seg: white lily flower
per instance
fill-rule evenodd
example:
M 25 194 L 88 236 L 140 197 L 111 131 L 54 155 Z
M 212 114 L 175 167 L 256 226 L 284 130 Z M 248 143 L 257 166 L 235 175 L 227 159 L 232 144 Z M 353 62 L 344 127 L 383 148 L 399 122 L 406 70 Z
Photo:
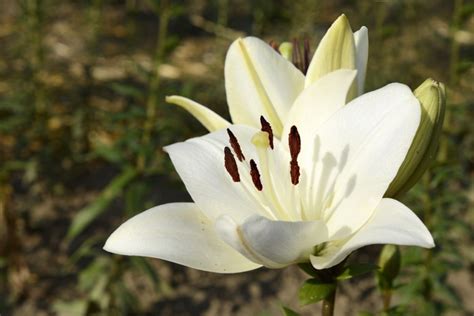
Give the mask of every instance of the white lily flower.
M 407 86 L 395 83 L 356 98 L 345 106 L 345 99 L 356 76 L 355 71 L 340 70 L 322 77 L 313 84 L 315 98 L 307 91 L 290 111 L 282 129 L 285 136 L 281 140 L 273 136 L 272 125 L 261 116 L 261 130 L 243 125 L 232 125 L 228 128 L 166 147 L 174 165 L 195 203 L 171 203 L 152 208 L 132 218 L 120 226 L 107 240 L 104 249 L 113 253 L 159 258 L 202 270 L 223 273 L 248 271 L 262 266 L 278 268 L 297 263 L 310 261 L 316 269 L 328 268 L 339 263 L 355 249 L 371 244 L 394 244 L 433 247 L 434 243 L 429 231 L 413 212 L 400 202 L 383 196 L 405 158 L 420 121 L 420 104 Z M 328 108 L 338 108 L 333 114 Z
M 261 114 L 272 124 L 275 136 L 280 138 L 288 115 L 294 103 L 305 90 L 312 90 L 311 85 L 322 76 L 338 69 L 357 69 L 358 75 L 349 99 L 363 93 L 368 52 L 368 37 L 367 28 L 363 27 L 353 34 L 350 25 L 345 15 L 341 15 L 332 25 L 322 39 L 309 65 L 306 76 L 289 61 L 273 49 L 270 45 L 255 37 L 240 38 L 233 42 L 228 51 L 225 62 L 225 87 L 230 114 L 233 123 L 247 125 L 259 128 Z M 168 96 L 166 101 L 184 108 L 194 116 L 211 132 L 229 126 L 229 122 L 203 105 L 182 96 Z

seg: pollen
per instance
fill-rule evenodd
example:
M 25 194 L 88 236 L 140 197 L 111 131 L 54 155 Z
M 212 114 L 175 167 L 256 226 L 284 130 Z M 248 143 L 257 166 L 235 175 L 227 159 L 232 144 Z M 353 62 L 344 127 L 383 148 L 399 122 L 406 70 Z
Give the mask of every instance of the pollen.
M 260 173 L 254 160 L 252 158 L 250 161 L 250 174 L 253 182 L 258 191 L 262 191 L 263 187 L 260 177 Z
M 245 161 L 245 156 L 244 156 L 239 143 L 237 139 L 230 129 L 227 129 L 227 132 L 229 137 L 229 141 L 232 148 L 237 156 L 238 159 L 241 163 L 244 159 Z
M 229 147 L 225 147 L 224 150 L 224 164 L 227 171 L 232 178 L 233 182 L 240 182 L 240 177 L 237 166 L 236 161 Z
M 272 128 L 269 122 L 265 120 L 266 119 L 262 116 L 260 116 L 261 130 L 263 132 L 269 133 L 268 134 L 269 144 L 271 149 L 274 149 L 273 137 L 273 133 Z

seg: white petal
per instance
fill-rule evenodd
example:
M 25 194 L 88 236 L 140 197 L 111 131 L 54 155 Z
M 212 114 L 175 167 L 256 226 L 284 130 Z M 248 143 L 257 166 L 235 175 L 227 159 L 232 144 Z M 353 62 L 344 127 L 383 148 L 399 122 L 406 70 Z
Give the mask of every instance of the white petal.
M 215 230 L 214 225 L 199 209 L 194 203 L 171 203 L 152 208 L 131 218 L 114 231 L 105 244 L 104 249 L 117 254 L 158 258 L 201 270 L 222 273 L 232 273 L 253 270 L 260 266 L 248 260 L 220 239 Z
M 214 131 L 228 127 L 230 124 L 229 122 L 214 112 L 202 105 L 194 101 L 184 97 L 178 96 L 166 96 L 166 102 L 177 105 L 185 109 L 191 114 L 206 128 L 210 131 Z
M 341 15 L 331 26 L 321 40 L 310 63 L 306 76 L 305 87 L 307 87 L 326 74 L 339 69 L 356 69 L 355 58 L 355 50 L 354 37 L 348 20 L 345 15 Z
M 289 132 L 292 125 L 296 125 L 300 134 L 303 138 L 313 137 L 316 131 L 325 121 L 346 104 L 347 95 L 356 76 L 357 70 L 341 69 L 330 73 L 322 77 L 306 88 L 302 92 L 295 101 L 289 113 L 282 136 L 283 141 Z
M 330 234 L 351 234 L 366 222 L 381 199 L 404 159 L 418 126 L 420 118 L 420 108 L 419 103 L 408 87 L 401 84 L 390 84 L 378 90 L 366 94 L 354 100 L 336 113 L 319 130 L 316 137 L 317 147 L 313 138 L 302 143 L 301 162 L 307 173 L 313 175 L 308 191 L 314 192 L 311 204 L 315 210 L 324 208 L 322 216 L 327 222 Z M 311 146 L 315 147 L 315 152 L 308 151 L 303 152 L 304 146 Z
M 185 142 L 177 143 L 163 148 L 168 152 L 177 171 L 194 201 L 207 216 L 214 220 L 223 214 L 229 214 L 239 220 L 255 214 L 265 212 L 260 204 L 247 193 L 244 180 L 244 175 L 247 171 L 239 168 L 242 182 L 234 182 L 226 170 L 224 164 L 224 150 L 226 146 L 230 147 L 227 130 L 221 130 L 201 137 L 191 139 Z M 250 140 L 257 130 L 244 126 L 236 126 L 229 127 L 238 139 L 247 162 L 251 159 L 257 160 L 254 147 Z
M 266 43 L 254 37 L 249 37 L 236 40 L 230 47 L 226 57 L 225 66 L 225 84 L 228 104 L 233 123 L 241 123 L 260 128 L 259 118 L 262 114 L 272 125 L 275 135 L 281 135 L 282 125 L 292 104 L 304 86 L 304 75 L 290 62 L 285 59 Z
M 434 247 L 434 241 L 429 231 L 417 216 L 403 204 L 393 199 L 382 199 L 375 211 L 371 219 L 357 232 L 337 250 L 323 256 L 311 256 L 311 262 L 316 269 L 322 269 L 331 267 L 339 263 L 353 251 L 364 246 L 374 244 L 391 244 L 417 246 L 428 248 Z
M 222 239 L 251 260 L 258 262 L 270 268 L 278 268 L 306 260 L 313 251 L 315 246 L 326 241 L 328 236 L 325 224 L 321 221 L 303 221 L 297 222 L 273 221 L 261 216 L 253 216 L 249 218 L 240 226 L 228 216 L 222 216 L 216 223 L 217 230 Z
M 368 29 L 364 26 L 354 33 L 354 37 L 356 53 L 356 67 L 358 72 L 357 77 L 358 94 L 360 95 L 364 92 L 364 88 L 368 55 L 369 46 L 368 35 Z

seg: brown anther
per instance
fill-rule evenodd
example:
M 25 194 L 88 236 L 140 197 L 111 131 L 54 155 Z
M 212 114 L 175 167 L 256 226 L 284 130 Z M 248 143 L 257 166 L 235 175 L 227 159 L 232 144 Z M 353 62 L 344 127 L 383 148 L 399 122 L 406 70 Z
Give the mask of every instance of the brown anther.
M 289 137 L 289 146 L 291 158 L 290 165 L 290 172 L 291 180 L 293 185 L 297 185 L 299 183 L 300 169 L 297 159 L 301 149 L 301 141 L 300 136 L 296 127 L 297 126 L 292 126 L 290 130 Z
M 273 138 L 273 132 L 270 123 L 266 121 L 264 117 L 260 115 L 261 131 L 268 133 L 269 143 L 271 149 L 275 148 L 274 147 Z
M 232 148 L 237 156 L 238 159 L 241 163 L 244 159 L 245 161 L 245 156 L 244 156 L 240 146 L 237 139 L 230 129 L 227 129 L 227 132 L 229 137 L 229 141 Z
M 258 191 L 262 191 L 263 187 L 263 186 L 260 179 L 260 174 L 258 170 L 257 166 L 254 160 L 252 158 L 250 161 L 250 174 L 253 182 Z
M 290 162 L 290 171 L 291 181 L 293 185 L 297 185 L 299 183 L 300 169 L 297 160 L 293 160 L 291 161 Z
M 303 72 L 305 74 L 306 74 L 309 67 L 310 61 L 310 47 L 309 40 L 306 38 L 304 41 L 303 56 L 304 54 Z
M 239 182 L 240 178 L 237 165 L 234 157 L 229 147 L 225 147 L 224 150 L 224 161 L 225 167 L 234 182 Z
M 301 50 L 301 41 L 295 38 L 292 42 L 293 44 L 293 49 L 292 62 L 295 66 L 297 68 L 303 72 L 303 74 L 306 74 L 309 67 L 310 61 L 310 49 L 309 40 L 307 39 L 303 40 L 303 50 Z
M 301 141 L 300 136 L 296 127 L 297 126 L 292 126 L 290 130 L 288 141 L 289 141 L 289 146 L 291 158 L 292 160 L 296 160 L 299 153 L 300 153 L 301 147 Z
M 270 40 L 268 44 L 277 52 L 280 54 L 279 47 L 279 46 L 278 42 L 274 41 L 275 40 Z
M 300 47 L 299 42 L 296 38 L 292 40 L 293 46 L 292 62 L 296 67 L 302 71 L 303 71 L 302 66 L 302 60 L 300 51 Z

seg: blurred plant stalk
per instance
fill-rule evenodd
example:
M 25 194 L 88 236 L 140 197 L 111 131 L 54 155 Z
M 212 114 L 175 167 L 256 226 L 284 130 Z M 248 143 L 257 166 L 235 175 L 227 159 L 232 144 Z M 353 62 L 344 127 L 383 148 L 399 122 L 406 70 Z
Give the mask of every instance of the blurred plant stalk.
M 166 41 L 169 22 L 171 14 L 171 9 L 168 0 L 161 0 L 156 9 L 158 13 L 159 21 L 159 25 L 156 42 L 155 51 L 153 57 L 153 61 L 152 72 L 149 80 L 148 91 L 148 96 L 146 102 L 146 117 L 144 125 L 144 130 L 142 136 L 141 144 L 142 148 L 139 153 L 136 162 L 137 171 L 143 172 L 146 166 L 147 158 L 147 148 L 150 144 L 150 140 L 154 127 L 157 123 L 157 111 L 158 97 L 160 85 L 160 81 L 159 68 L 165 55 Z

